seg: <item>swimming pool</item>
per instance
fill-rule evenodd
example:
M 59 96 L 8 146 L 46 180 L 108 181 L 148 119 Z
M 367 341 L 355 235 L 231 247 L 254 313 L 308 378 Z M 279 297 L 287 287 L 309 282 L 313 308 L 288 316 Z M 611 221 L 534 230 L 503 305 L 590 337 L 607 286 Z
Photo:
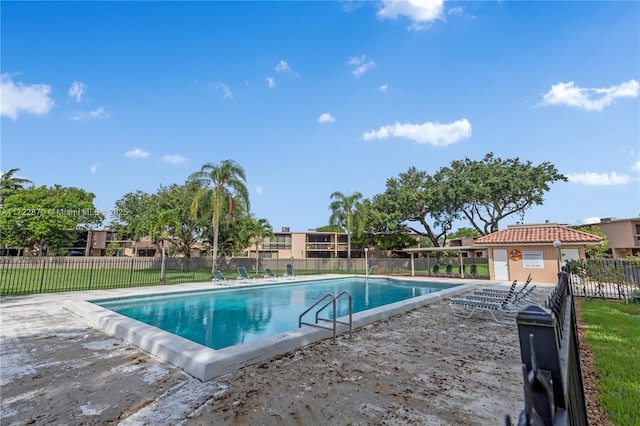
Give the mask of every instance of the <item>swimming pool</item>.
M 327 293 L 336 294 L 345 289 L 353 295 L 353 324 L 355 328 L 467 290 L 469 286 L 458 283 L 382 278 L 342 277 L 337 279 L 307 280 L 295 282 L 288 281 L 272 284 L 225 287 L 202 291 L 64 303 L 65 307 L 80 315 L 104 331 L 122 338 L 180 367 L 201 380 L 206 380 L 226 373 L 249 363 L 255 363 L 331 336 L 331 331 L 307 327 L 298 329 L 298 316 L 308 307 Z M 338 318 L 349 311 L 345 302 L 338 304 Z
M 246 287 L 235 289 L 221 289 L 179 294 L 134 297 L 93 302 L 100 306 L 214 349 L 220 349 L 284 332 L 298 327 L 298 318 L 303 311 L 327 293 L 335 295 L 344 290 L 352 295 L 354 313 L 442 290 L 457 285 L 449 284 L 395 280 L 384 278 L 349 277 L 314 281 L 310 284 L 293 283 Z M 343 298 L 338 300 L 337 317 L 348 315 L 348 300 Z M 332 312 L 327 309 L 326 316 L 331 317 Z

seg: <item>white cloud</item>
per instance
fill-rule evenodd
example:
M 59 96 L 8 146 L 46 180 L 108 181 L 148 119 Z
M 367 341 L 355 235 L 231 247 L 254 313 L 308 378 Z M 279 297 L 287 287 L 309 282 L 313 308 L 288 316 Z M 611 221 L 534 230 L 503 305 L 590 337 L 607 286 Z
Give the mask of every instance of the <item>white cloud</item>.
M 275 79 L 271 77 L 266 77 L 267 83 L 269 88 L 272 88 L 276 86 Z
M 85 87 L 84 83 L 76 81 L 74 81 L 68 91 L 68 96 L 71 97 L 75 98 L 77 102 L 81 102 L 81 99 L 85 92 Z
M 49 96 L 51 90 L 51 86 L 44 84 L 25 85 L 22 83 L 14 83 L 9 74 L 2 74 L 0 81 L 0 93 L 1 97 L 0 108 L 0 115 L 9 117 L 14 120 L 18 118 L 18 115 L 22 112 L 38 115 L 47 114 L 52 108 L 55 102 Z
M 591 186 L 604 186 L 621 185 L 626 184 L 632 181 L 632 178 L 624 174 L 619 174 L 613 171 L 610 173 L 602 173 L 588 172 L 572 174 L 567 175 L 569 182 Z
M 632 164 L 631 169 L 636 172 L 640 172 L 640 160 L 637 160 L 636 162 Z
M 388 93 L 388 84 L 385 83 L 379 87 L 379 91 L 382 93 Z
M 264 190 L 262 186 L 257 186 L 255 190 L 256 194 L 258 195 L 262 195 L 264 192 Z
M 361 0 L 344 0 L 341 2 L 342 8 L 342 10 L 347 13 L 348 13 L 352 12 L 361 8 Z
M 186 158 L 180 155 L 165 155 L 162 157 L 162 161 L 166 163 L 174 165 L 186 162 L 187 160 Z
M 90 172 L 93 174 L 95 174 L 97 170 L 97 164 L 95 164 L 90 167 Z
M 215 83 L 210 83 L 209 86 L 210 89 L 223 92 L 222 93 L 222 97 L 225 99 L 233 99 L 234 96 L 232 92 L 229 87 L 225 84 L 221 82 L 217 82 Z
M 390 0 L 383 0 L 381 9 L 377 12 L 377 16 L 383 19 L 395 19 L 401 16 L 405 16 L 413 22 L 409 29 L 412 30 L 418 30 L 424 28 L 436 20 L 442 18 L 444 0 L 408 0 L 404 1 Z
M 637 98 L 640 92 L 640 83 L 635 80 L 630 80 L 615 86 L 611 86 L 607 88 L 582 88 L 578 86 L 572 81 L 565 83 L 559 83 L 552 86 L 550 91 L 544 95 L 541 105 L 545 106 L 550 105 L 559 105 L 575 107 L 589 111 L 601 111 L 606 107 L 610 105 L 618 98 Z
M 583 225 L 586 225 L 597 224 L 601 222 L 601 219 L 598 217 L 587 217 L 589 218 L 585 218 L 582 222 Z
M 456 6 L 449 9 L 448 8 L 447 14 L 452 15 L 463 15 L 464 13 L 464 7 L 462 6 Z
M 146 158 L 150 156 L 151 155 L 150 153 L 139 148 L 135 148 L 133 149 L 128 151 L 123 155 L 127 158 L 132 159 Z
M 86 121 L 94 119 L 103 118 L 108 118 L 110 115 L 110 113 L 106 111 L 104 107 L 99 107 L 95 110 L 91 111 L 82 111 L 76 112 L 70 116 L 70 120 L 75 121 Z
M 335 117 L 334 117 L 329 113 L 322 113 L 319 117 L 317 121 L 320 123 L 330 123 L 335 122 Z
M 415 124 L 407 123 L 403 124 L 396 122 L 395 124 L 383 126 L 379 129 L 368 132 L 362 135 L 363 140 L 367 141 L 377 139 L 386 139 L 390 137 L 395 137 L 409 139 L 422 144 L 427 143 L 436 146 L 446 146 L 457 142 L 463 139 L 470 137 L 472 132 L 472 127 L 467 119 L 462 119 L 448 124 L 443 124 L 431 122 L 427 122 L 420 124 Z
M 276 65 L 274 69 L 279 73 L 281 73 L 292 72 L 290 67 L 288 63 L 286 61 L 282 60 L 281 59 L 277 65 Z
M 353 57 L 349 59 L 348 63 L 355 67 L 351 72 L 358 78 L 365 73 L 371 69 L 377 67 L 373 60 L 367 60 L 365 55 L 358 57 Z

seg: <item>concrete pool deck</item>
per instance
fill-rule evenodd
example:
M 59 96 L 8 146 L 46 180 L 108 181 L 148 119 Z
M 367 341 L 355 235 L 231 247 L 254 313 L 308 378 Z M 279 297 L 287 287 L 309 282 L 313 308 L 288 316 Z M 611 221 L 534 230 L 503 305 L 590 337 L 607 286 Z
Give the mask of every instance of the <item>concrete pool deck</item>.
M 342 337 L 336 345 L 329 339 L 247 367 L 210 381 L 202 382 L 172 365 L 120 339 L 106 334 L 64 308 L 63 304 L 76 301 L 173 291 L 203 290 L 212 286 L 211 282 L 173 286 L 7 297 L 0 299 L 0 379 L 2 424 L 243 424 L 291 424 L 298 420 L 306 424 L 348 424 L 380 423 L 411 424 L 408 418 L 431 419 L 430 424 L 497 424 L 505 414 L 517 415 L 522 406 L 522 384 L 516 326 L 502 326 L 484 318 L 465 320 L 453 317 L 446 302 L 436 302 L 356 330 L 352 340 Z M 497 282 L 473 280 L 472 285 L 497 286 Z M 539 297 L 544 297 L 552 287 L 538 285 Z M 473 410 L 480 420 L 471 422 Z M 485 380 L 493 375 L 496 381 Z

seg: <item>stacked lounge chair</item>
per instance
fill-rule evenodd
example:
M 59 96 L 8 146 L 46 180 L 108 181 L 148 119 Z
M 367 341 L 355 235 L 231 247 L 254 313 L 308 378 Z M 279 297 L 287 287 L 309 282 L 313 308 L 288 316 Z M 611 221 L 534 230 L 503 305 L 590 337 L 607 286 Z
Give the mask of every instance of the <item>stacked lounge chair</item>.
M 481 298 L 483 296 L 472 296 L 461 298 L 454 298 L 450 299 L 450 307 L 455 316 L 465 318 L 469 318 L 476 313 L 483 312 L 488 312 L 497 323 L 513 323 L 513 319 L 506 319 L 502 317 L 499 320 L 495 313 L 506 315 L 514 313 L 512 302 L 515 294 L 515 289 L 517 285 L 517 280 L 514 280 L 509 290 L 503 295 L 496 297 L 491 297 Z M 480 297 L 481 299 L 477 299 L 473 297 Z
M 481 289 L 474 292 L 475 295 L 491 295 L 502 296 L 512 291 L 513 290 L 492 289 Z M 529 274 L 525 282 L 522 287 L 514 294 L 517 295 L 523 293 L 528 286 L 531 282 L 531 274 Z M 513 285 L 512 288 L 513 289 Z

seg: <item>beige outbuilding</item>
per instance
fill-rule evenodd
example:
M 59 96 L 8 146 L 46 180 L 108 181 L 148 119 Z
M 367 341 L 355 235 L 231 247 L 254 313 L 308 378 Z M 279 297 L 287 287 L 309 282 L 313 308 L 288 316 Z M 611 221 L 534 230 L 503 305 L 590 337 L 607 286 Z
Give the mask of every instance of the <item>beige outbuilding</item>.
M 525 281 L 530 273 L 533 282 L 548 283 L 556 283 L 558 273 L 562 265 L 567 261 L 585 259 L 585 247 L 602 244 L 603 239 L 598 236 L 553 223 L 521 225 L 507 226 L 507 228 L 475 239 L 473 246 L 487 248 L 490 279 L 494 280 L 509 281 L 516 280 Z

